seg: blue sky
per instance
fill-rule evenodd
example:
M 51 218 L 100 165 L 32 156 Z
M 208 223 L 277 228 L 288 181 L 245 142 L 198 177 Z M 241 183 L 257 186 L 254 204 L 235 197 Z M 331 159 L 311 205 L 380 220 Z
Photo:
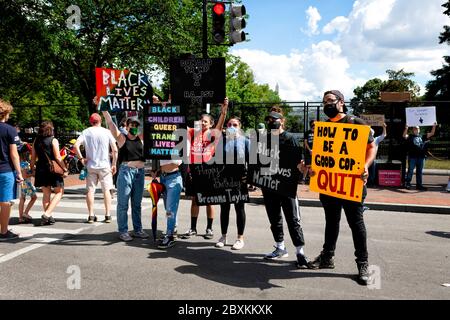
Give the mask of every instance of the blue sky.
M 280 95 L 283 99 L 300 101 L 320 99 L 322 91 L 339 88 L 348 98 L 352 97 L 354 88 L 375 77 L 386 78 L 385 70 L 390 69 L 398 70 L 402 68 L 416 74 L 414 79 L 422 88 L 431 77 L 430 71 L 441 67 L 443 61 L 442 56 L 448 54 L 448 46 L 438 44 L 438 37 L 444 25 L 450 25 L 448 17 L 443 14 L 443 0 L 305 0 L 242 0 L 249 16 L 245 30 L 248 34 L 249 42 L 236 44 L 232 49 L 232 53 L 239 56 L 253 69 L 257 83 L 267 83 L 274 89 L 277 83 L 280 88 Z

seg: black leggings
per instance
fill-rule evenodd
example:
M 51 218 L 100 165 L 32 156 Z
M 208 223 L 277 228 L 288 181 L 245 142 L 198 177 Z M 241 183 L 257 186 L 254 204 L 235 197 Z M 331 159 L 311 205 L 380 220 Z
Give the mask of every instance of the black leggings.
M 246 218 L 245 209 L 244 207 L 245 203 L 238 203 L 234 204 L 234 208 L 235 206 L 237 225 L 238 235 L 243 235 L 244 233 Z M 229 219 L 230 209 L 231 205 L 228 203 L 224 204 L 221 204 L 221 212 L 220 216 L 221 228 L 222 234 L 227 234 L 228 227 L 229 223 Z

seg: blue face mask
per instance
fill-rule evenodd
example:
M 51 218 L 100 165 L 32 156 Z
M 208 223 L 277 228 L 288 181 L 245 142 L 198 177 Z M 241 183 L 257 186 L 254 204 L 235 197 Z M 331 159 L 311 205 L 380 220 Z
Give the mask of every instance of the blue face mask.
M 231 126 L 232 127 L 228 127 L 226 130 L 227 135 L 236 135 L 237 131 L 237 129 L 235 127 Z

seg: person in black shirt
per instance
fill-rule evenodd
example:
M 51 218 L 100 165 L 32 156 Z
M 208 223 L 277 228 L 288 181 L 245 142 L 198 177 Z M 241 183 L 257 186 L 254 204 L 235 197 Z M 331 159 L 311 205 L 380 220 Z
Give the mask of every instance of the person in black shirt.
M 408 135 L 407 132 L 409 127 L 405 125 L 405 129 L 403 133 L 403 137 L 406 141 L 408 157 L 408 170 L 406 180 L 406 188 L 411 190 L 411 182 L 414 171 L 416 168 L 416 189 L 424 191 L 428 189 L 423 186 L 422 179 L 423 168 L 426 155 L 426 151 L 427 145 L 431 138 L 435 133 L 436 124 L 432 126 L 432 131 L 426 134 L 427 135 L 420 136 L 420 127 L 418 126 L 413 127 L 412 134 Z
M 334 269 L 334 253 L 339 232 L 339 227 L 342 208 L 343 208 L 352 233 L 355 250 L 356 261 L 358 269 L 358 284 L 367 285 L 370 281 L 367 246 L 367 236 L 366 229 L 363 217 L 364 208 L 363 204 L 367 191 L 364 185 L 362 200 L 361 202 L 350 201 L 330 196 L 324 194 L 320 194 L 320 200 L 324 208 L 326 221 L 325 230 L 325 240 L 322 251 L 318 257 L 308 265 L 313 269 L 324 268 Z M 323 99 L 324 112 L 331 122 L 342 123 L 348 123 L 366 125 L 364 121 L 360 119 L 346 114 L 347 110 L 344 101 L 344 95 L 338 90 L 325 91 Z M 370 133 L 367 145 L 364 172 L 362 178 L 366 184 L 369 175 L 368 168 L 375 158 L 376 154 L 376 147 L 372 136 Z
M 305 164 L 307 167 L 311 165 L 312 154 L 313 144 L 314 132 L 315 122 L 316 120 L 312 119 L 314 120 L 310 120 L 309 125 L 310 123 L 310 130 L 307 131 L 304 138 L 304 148 L 305 160 Z M 309 184 L 309 179 L 308 170 L 305 170 L 303 178 L 305 182 L 305 184 Z

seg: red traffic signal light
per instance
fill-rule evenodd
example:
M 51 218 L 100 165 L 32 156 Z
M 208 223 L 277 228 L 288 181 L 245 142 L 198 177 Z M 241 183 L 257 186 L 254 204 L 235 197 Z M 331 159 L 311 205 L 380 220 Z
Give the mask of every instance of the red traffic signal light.
M 212 33 L 214 42 L 217 44 L 223 43 L 225 40 L 225 4 L 223 3 L 215 2 L 212 8 Z
M 225 11 L 225 5 L 222 3 L 215 3 L 213 7 L 213 12 L 217 15 L 223 15 Z

